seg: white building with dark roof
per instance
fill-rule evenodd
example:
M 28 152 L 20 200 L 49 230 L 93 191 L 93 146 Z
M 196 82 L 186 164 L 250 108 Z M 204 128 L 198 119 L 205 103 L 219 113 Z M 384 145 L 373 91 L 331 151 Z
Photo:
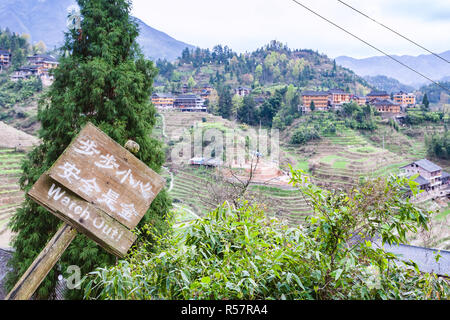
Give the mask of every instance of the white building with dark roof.
M 416 161 L 405 166 L 400 168 L 407 177 L 418 176 L 413 180 L 418 183 L 420 189 L 424 192 L 417 197 L 424 198 L 430 198 L 437 197 L 446 196 L 450 195 L 450 177 L 449 173 L 445 172 L 441 167 L 430 161 L 426 159 L 421 159 L 423 160 Z

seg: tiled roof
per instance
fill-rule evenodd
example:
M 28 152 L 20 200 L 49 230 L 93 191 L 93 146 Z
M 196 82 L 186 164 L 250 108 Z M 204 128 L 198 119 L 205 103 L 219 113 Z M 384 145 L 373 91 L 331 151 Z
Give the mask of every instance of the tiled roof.
M 428 273 L 434 273 L 441 276 L 450 275 L 450 251 L 443 250 L 439 250 L 427 248 L 401 244 L 397 246 L 391 246 L 385 243 L 384 248 L 385 250 L 399 256 L 399 259 L 406 261 L 412 260 L 417 264 L 420 271 Z M 437 263 L 435 258 L 438 253 L 439 253 L 441 257 Z
M 419 175 L 419 177 L 417 177 L 414 181 L 418 183 L 419 183 L 420 186 L 427 185 L 431 183 L 426 179 L 423 177 Z
M 379 98 L 372 100 L 371 103 L 375 106 L 394 106 L 399 105 L 393 101 L 389 99 L 377 99 Z
M 433 172 L 437 171 L 442 170 L 442 168 L 430 161 L 426 159 L 421 159 L 423 160 L 416 161 L 405 166 L 401 167 L 401 169 L 405 168 L 414 164 L 415 164 L 428 171 L 429 172 Z
M 305 91 L 301 94 L 304 96 L 329 96 L 329 93 L 328 92 L 318 91 Z
M 189 94 L 185 95 L 181 95 L 176 98 L 177 100 L 186 99 L 200 99 L 200 97 L 194 94 Z
M 155 93 L 152 95 L 152 99 L 153 97 L 156 98 L 175 98 L 172 94 L 168 93 Z
M 389 96 L 389 94 L 385 91 L 373 91 L 367 95 L 368 97 L 371 96 L 387 96 L 385 95 Z
M 330 94 L 348 94 L 350 93 L 343 91 L 345 90 L 339 89 L 331 89 L 327 92 Z
M 430 161 L 426 159 L 424 159 L 414 162 L 416 164 L 426 170 L 430 172 L 434 172 L 437 171 L 442 170 L 442 168 Z

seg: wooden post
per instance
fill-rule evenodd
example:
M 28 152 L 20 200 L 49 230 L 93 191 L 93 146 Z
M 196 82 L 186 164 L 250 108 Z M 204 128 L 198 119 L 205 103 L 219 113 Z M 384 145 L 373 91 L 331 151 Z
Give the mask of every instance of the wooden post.
M 29 300 L 52 268 L 60 258 L 63 253 L 67 248 L 77 234 L 77 231 L 67 224 L 63 224 L 46 246 L 34 261 L 4 300 Z

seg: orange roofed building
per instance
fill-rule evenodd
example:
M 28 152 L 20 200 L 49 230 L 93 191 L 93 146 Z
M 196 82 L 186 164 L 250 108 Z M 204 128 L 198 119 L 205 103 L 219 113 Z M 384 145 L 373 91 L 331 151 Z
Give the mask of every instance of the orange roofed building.
M 394 102 L 398 103 L 399 104 L 403 107 L 414 106 L 416 103 L 416 98 L 414 94 L 410 93 L 406 93 L 402 91 L 398 92 L 399 93 L 394 94 L 393 98 Z
M 174 104 L 175 98 L 173 95 L 164 93 L 156 93 L 152 95 L 152 102 L 155 106 L 156 108 L 161 109 L 170 109 L 174 108 Z
M 376 99 L 385 100 L 390 99 L 390 95 L 385 91 L 373 91 L 367 95 L 367 100 L 370 101 Z
M 311 102 L 314 102 L 315 110 L 322 111 L 328 110 L 329 108 L 329 93 L 327 92 L 306 91 L 302 93 L 303 105 L 302 109 L 304 112 L 308 112 L 312 111 L 310 110 Z

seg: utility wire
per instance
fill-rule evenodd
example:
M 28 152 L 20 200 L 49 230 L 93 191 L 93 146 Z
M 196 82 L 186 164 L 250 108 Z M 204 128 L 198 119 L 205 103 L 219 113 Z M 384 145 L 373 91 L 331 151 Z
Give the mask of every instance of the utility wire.
M 305 9 L 336 27 L 362 42 L 381 53 L 410 70 L 426 79 L 431 82 L 435 84 L 446 91 L 450 93 L 450 89 L 445 87 L 416 70 L 387 53 L 359 37 L 342 27 L 331 21 L 303 4 L 296 0 L 291 0 L 294 2 Z
M 417 46 L 433 55 L 442 60 L 450 64 L 450 61 L 446 59 L 438 54 L 435 53 L 414 41 L 410 39 L 396 31 L 380 22 L 377 21 L 366 14 L 348 4 L 343 1 L 339 0 L 336 0 L 339 2 L 344 5 L 360 14 L 376 23 L 381 26 L 394 33 L 401 37 Z

